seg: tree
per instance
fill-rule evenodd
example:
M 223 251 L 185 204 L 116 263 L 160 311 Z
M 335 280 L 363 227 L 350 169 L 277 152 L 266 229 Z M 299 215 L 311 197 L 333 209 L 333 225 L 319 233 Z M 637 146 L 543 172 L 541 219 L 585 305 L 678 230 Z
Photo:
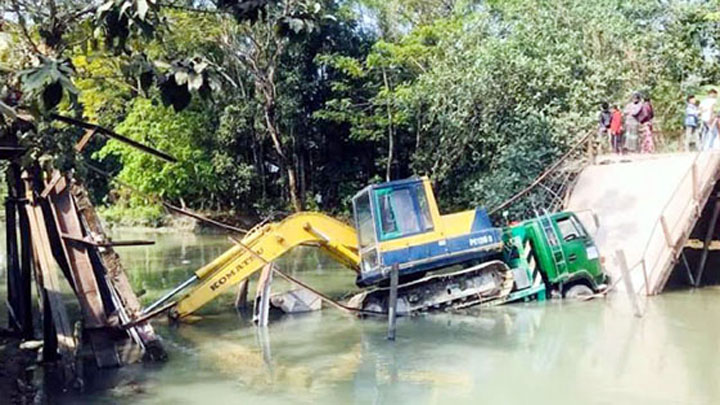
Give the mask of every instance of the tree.
M 302 210 L 303 203 L 299 191 L 299 187 L 293 154 L 290 148 L 293 142 L 292 137 L 282 133 L 278 120 L 278 71 L 281 61 L 287 50 L 292 37 L 312 32 L 317 28 L 316 19 L 321 17 L 320 13 L 322 9 L 320 3 L 297 0 L 283 0 L 266 9 L 264 21 L 256 24 L 244 23 L 239 25 L 227 24 L 222 44 L 231 60 L 241 66 L 252 76 L 255 93 L 261 100 L 265 130 L 272 142 L 273 149 L 277 155 L 280 167 L 286 173 L 291 205 L 296 212 Z

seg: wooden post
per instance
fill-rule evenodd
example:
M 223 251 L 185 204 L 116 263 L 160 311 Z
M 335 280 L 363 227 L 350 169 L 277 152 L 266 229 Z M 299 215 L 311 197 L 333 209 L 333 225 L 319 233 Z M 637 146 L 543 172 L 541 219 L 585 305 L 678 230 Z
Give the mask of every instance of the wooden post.
M 21 246 L 20 251 L 21 289 L 23 291 L 22 306 L 24 308 L 23 317 L 23 339 L 34 339 L 34 331 L 32 311 L 32 300 L 31 285 L 33 276 L 32 259 L 32 239 L 30 231 L 30 226 L 27 208 L 28 202 L 26 198 L 25 183 L 21 177 L 21 170 L 19 165 L 15 163 L 11 165 L 13 176 L 15 196 L 17 199 L 18 226 Z
M 705 237 L 704 241 L 703 250 L 700 262 L 698 266 L 698 270 L 697 274 L 694 279 L 694 286 L 697 288 L 700 284 L 706 263 L 709 251 L 709 248 L 713 235 L 720 213 L 720 197 L 716 196 L 715 204 L 712 215 Z
M 10 315 L 9 319 L 11 327 L 20 333 L 24 339 L 33 339 L 34 331 L 32 320 L 31 271 L 29 264 L 29 250 L 27 230 L 27 216 L 24 205 L 20 197 L 24 197 L 24 187 L 19 173 L 20 167 L 13 162 L 7 170 L 8 197 L 5 203 L 6 220 L 7 268 L 7 291 Z M 20 230 L 20 240 L 23 244 L 18 244 L 18 226 Z
M 397 305 L 397 292 L 399 277 L 399 268 L 397 264 L 394 264 L 391 270 L 390 277 L 390 286 L 388 304 L 388 340 L 395 340 L 396 336 L 396 327 Z
M 642 317 L 642 314 L 637 297 L 637 295 L 630 277 L 630 272 L 627 264 L 625 255 L 623 250 L 618 249 L 615 253 L 622 275 L 625 286 L 628 296 L 628 298 L 632 305 L 634 310 L 634 315 L 637 317 Z
M 235 305 L 236 309 L 243 310 L 247 308 L 247 300 L 249 285 L 249 279 L 247 278 L 241 282 L 238 286 L 238 291 L 236 296 Z
M 254 303 L 253 322 L 260 327 L 264 327 L 268 325 L 269 321 L 269 307 L 273 268 L 271 263 L 264 266 L 260 275 L 256 291 L 256 295 Z

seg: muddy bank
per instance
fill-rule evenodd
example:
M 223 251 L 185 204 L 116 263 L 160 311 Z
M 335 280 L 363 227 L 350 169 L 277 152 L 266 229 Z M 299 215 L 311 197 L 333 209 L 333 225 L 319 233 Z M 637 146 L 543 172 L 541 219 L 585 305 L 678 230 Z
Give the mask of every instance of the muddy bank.
M 33 376 L 35 371 L 38 366 L 36 361 L 37 355 L 36 350 L 24 350 L 20 348 L 21 340 L 14 337 L 5 330 L 0 329 L 0 404 L 34 404 L 36 398 L 37 390 L 33 383 Z

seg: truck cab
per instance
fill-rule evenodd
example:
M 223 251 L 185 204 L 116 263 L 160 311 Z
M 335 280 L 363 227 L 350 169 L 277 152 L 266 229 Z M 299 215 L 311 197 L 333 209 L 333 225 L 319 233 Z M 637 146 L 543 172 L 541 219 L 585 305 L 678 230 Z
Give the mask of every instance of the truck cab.
M 606 281 L 606 276 L 602 269 L 601 259 L 597 248 L 592 238 L 573 212 L 559 212 L 559 213 L 540 215 L 535 218 L 527 220 L 506 229 L 505 240 L 508 245 L 515 245 L 516 249 L 523 251 L 531 250 L 532 257 L 538 267 L 543 278 L 544 283 L 563 295 L 574 285 L 584 285 L 594 292 L 600 290 Z
M 355 195 L 353 201 L 355 227 L 357 231 L 361 264 L 357 282 L 359 286 L 373 285 L 387 278 L 388 270 L 397 265 L 402 278 L 417 277 L 428 271 L 477 260 L 482 260 L 502 254 L 502 230 L 492 226 L 486 211 L 482 208 L 446 215 L 440 215 L 429 179 L 424 177 L 389 182 L 368 186 Z

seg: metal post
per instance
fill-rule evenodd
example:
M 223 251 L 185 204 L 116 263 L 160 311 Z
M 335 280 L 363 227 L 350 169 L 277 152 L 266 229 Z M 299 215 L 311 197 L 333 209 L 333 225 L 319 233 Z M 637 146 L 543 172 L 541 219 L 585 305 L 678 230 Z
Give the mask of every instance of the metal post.
M 390 285 L 388 305 L 388 340 L 395 340 L 396 334 L 397 296 L 397 291 L 399 275 L 399 268 L 397 264 L 392 267 L 390 275 Z
M 671 232 L 664 215 L 661 215 L 660 220 L 661 225 L 668 247 L 673 248 L 674 248 L 674 244 L 672 238 Z
M 684 250 L 681 254 L 683 262 L 690 285 L 694 285 L 695 283 L 694 278 L 687 259 Z
M 642 317 L 642 314 L 637 297 L 637 295 L 630 277 L 630 272 L 628 268 L 624 251 L 619 249 L 620 250 L 616 250 L 615 254 L 622 273 L 622 276 L 628 296 L 628 298 L 633 306 L 634 310 L 635 317 Z
M 716 200 L 711 219 L 705 236 L 703 250 L 700 262 L 698 267 L 698 271 L 697 275 L 694 280 L 694 286 L 698 287 L 700 284 L 709 252 L 709 248 L 718 219 L 718 217 L 720 214 L 720 197 L 716 196 Z
M 650 295 L 649 285 L 649 281 L 647 273 L 646 263 L 644 257 L 641 262 L 642 266 L 644 280 L 645 288 L 645 295 L 648 296 Z
M 692 179 L 692 184 L 693 200 L 698 202 L 699 198 L 699 187 L 698 174 L 697 163 L 693 162 L 692 169 L 691 167 Z
M 181 284 L 144 309 L 142 312 L 143 315 L 147 314 L 153 311 L 153 310 L 166 302 L 181 291 L 198 280 L 197 275 L 194 275 Z

